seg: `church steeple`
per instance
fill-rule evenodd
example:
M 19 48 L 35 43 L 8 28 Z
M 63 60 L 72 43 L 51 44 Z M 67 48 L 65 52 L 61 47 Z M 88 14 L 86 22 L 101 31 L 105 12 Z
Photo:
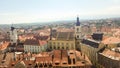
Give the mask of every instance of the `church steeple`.
M 79 17 L 77 17 L 77 19 L 76 26 L 80 26 Z
M 79 17 L 77 17 L 75 28 L 75 33 L 76 39 L 81 39 L 82 38 L 81 29 L 81 25 L 79 19 Z

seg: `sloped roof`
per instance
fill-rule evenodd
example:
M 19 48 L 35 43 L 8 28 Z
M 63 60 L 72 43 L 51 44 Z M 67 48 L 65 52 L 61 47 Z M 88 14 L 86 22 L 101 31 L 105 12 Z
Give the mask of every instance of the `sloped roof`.
M 74 38 L 74 32 L 58 32 L 57 35 L 56 39 L 59 40 L 73 40 Z
M 119 60 L 117 59 L 118 57 L 120 61 L 120 53 L 113 51 L 114 50 L 105 49 L 101 54 L 107 57 L 115 60 L 115 59 Z
M 39 40 L 33 39 L 26 39 L 24 43 L 26 45 L 39 45 Z
M 107 44 L 113 44 L 120 43 L 120 38 L 112 37 L 110 37 L 102 41 L 102 43 Z

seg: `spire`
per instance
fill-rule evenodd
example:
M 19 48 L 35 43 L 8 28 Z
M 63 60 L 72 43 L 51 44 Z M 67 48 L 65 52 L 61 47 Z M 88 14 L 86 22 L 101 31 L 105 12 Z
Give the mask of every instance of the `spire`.
M 11 30 L 12 32 L 15 28 L 13 26 L 13 22 L 11 26 Z
M 77 17 L 77 19 L 76 26 L 80 26 L 79 17 Z

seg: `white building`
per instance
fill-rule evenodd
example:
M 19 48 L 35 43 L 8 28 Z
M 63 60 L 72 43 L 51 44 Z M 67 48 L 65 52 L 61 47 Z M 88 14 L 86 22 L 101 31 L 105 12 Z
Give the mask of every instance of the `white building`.
M 47 42 L 46 41 L 42 41 L 34 39 L 26 39 L 25 43 L 24 44 L 24 51 L 27 52 L 38 53 L 46 50 L 47 46 Z

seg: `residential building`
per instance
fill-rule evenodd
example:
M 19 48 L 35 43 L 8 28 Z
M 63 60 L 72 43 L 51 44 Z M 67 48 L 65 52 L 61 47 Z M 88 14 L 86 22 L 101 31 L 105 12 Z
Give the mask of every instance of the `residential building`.
M 80 44 L 81 52 L 85 53 L 91 61 L 92 62 L 94 66 L 98 66 L 98 52 L 104 49 L 106 47 L 101 43 L 99 42 L 101 41 L 96 41 L 92 39 L 83 39 Z
M 98 62 L 101 66 L 101 68 L 120 68 L 120 47 L 115 47 L 117 48 L 107 49 L 106 49 L 102 52 L 98 54 Z
M 47 46 L 47 42 L 45 41 L 34 39 L 26 39 L 24 43 L 24 51 L 27 52 L 38 53 L 46 50 Z
M 18 66 L 21 65 L 21 67 L 34 68 L 57 68 L 55 67 L 62 68 L 91 68 L 92 64 L 88 58 L 85 54 L 75 50 L 67 50 L 69 51 L 65 50 L 54 50 L 50 52 L 42 52 L 38 54 L 32 55 L 33 54 L 29 55 L 31 54 L 28 55 L 28 53 L 26 57 L 25 54 L 20 54 L 17 56 L 21 58 L 20 59 L 12 60 L 11 61 L 9 65 L 9 67 L 13 68 L 17 66 L 18 64 Z M 30 59 L 27 59 L 28 58 Z

